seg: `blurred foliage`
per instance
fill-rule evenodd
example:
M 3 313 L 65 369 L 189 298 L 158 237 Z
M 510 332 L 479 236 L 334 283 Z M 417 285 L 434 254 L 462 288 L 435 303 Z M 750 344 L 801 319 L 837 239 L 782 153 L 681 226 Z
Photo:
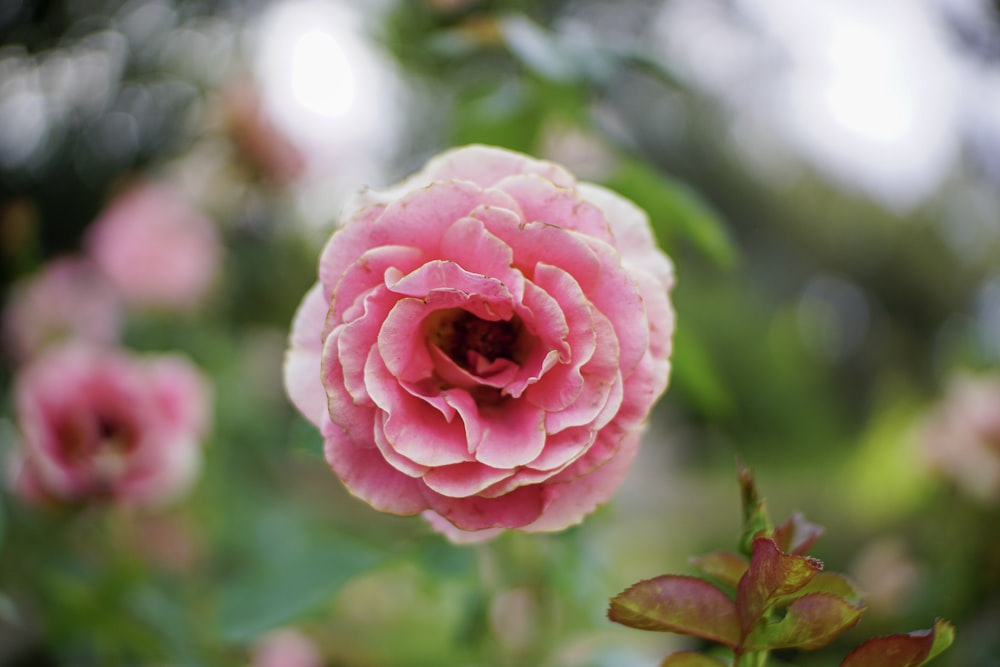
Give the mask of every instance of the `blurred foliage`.
M 188 355 L 211 377 L 216 389 L 214 428 L 199 485 L 185 503 L 159 516 L 93 511 L 40 513 L 5 495 L 0 510 L 0 665 L 246 665 L 254 642 L 274 627 L 296 625 L 318 644 L 329 665 L 543 665 L 549 667 L 651 665 L 670 651 L 692 647 L 614 627 L 603 618 L 607 598 L 631 582 L 682 565 L 686 557 L 713 544 L 734 518 L 728 498 L 736 454 L 754 464 L 775 508 L 803 510 L 832 529 L 816 555 L 870 584 L 885 584 L 866 616 L 865 636 L 927 625 L 928 618 L 947 616 L 958 628 L 958 640 L 934 665 L 1000 665 L 1000 513 L 928 473 L 917 444 L 917 430 L 956 369 L 995 370 L 1000 350 L 981 303 L 1000 258 L 996 239 L 965 256 L 944 240 L 940 221 L 969 188 L 997 188 L 987 175 L 964 163 L 935 198 L 904 214 L 841 190 L 803 164 L 788 181 L 776 184 L 735 155 L 726 108 L 687 84 L 643 29 L 661 4 L 650 0 L 610 3 L 582 0 L 405 0 L 363 6 L 371 40 L 391 56 L 412 97 L 399 106 L 405 129 L 389 171 L 398 176 L 444 146 L 478 141 L 562 161 L 572 171 L 629 196 L 648 212 L 659 241 L 675 261 L 678 279 L 673 298 L 678 317 L 671 390 L 654 413 L 643 456 L 617 502 L 563 535 L 508 535 L 485 547 L 453 547 L 415 520 L 380 516 L 347 495 L 326 468 L 316 430 L 293 412 L 281 390 L 280 366 L 290 318 L 314 277 L 319 234 L 305 223 L 294 193 L 268 186 L 223 162 L 198 162 L 228 140 L 210 119 L 220 90 L 251 67 L 243 30 L 270 5 L 264 0 L 20 0 L 0 6 L 0 97 L 9 100 L 23 82 L 69 63 L 103 59 L 105 79 L 58 114 L 51 105 L 41 140 L 21 159 L 0 159 L 0 294 L 59 254 L 78 251 L 87 228 L 121 185 L 138 174 L 206 173 L 207 208 L 225 238 L 223 277 L 207 303 L 194 313 L 132 312 L 123 343 L 135 350 L 176 350 Z M 777 652 L 772 664 L 835 665 L 830 656 Z M 0 368 L 3 414 L 11 416 L 13 361 Z M 13 419 L 0 418 L 0 445 L 8 447 L 16 435 Z M 603 24 L 612 3 L 617 21 Z

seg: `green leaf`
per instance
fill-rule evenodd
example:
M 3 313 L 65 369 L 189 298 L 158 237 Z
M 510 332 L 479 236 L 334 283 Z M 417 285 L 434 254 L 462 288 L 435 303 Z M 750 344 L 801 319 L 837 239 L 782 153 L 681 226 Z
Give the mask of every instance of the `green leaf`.
M 457 114 L 452 127 L 454 144 L 483 143 L 506 147 L 514 150 L 531 151 L 536 142 L 536 138 L 546 112 L 543 101 L 539 99 L 539 91 L 518 79 L 502 81 L 474 91 L 460 98 L 457 103 Z
M 938 618 L 930 629 L 872 639 L 862 644 L 848 655 L 841 664 L 841 667 L 921 667 L 949 647 L 954 639 L 954 627 L 947 621 Z
M 661 243 L 668 248 L 678 236 L 688 241 L 722 268 L 733 268 L 737 259 L 737 251 L 720 217 L 699 194 L 687 185 L 667 177 L 639 160 L 625 160 L 604 185 L 631 199 L 649 214 L 654 229 Z
M 748 631 L 766 612 L 783 598 L 799 591 L 809 583 L 822 568 L 822 563 L 815 559 L 782 553 L 771 538 L 758 538 L 753 541 L 753 551 L 749 569 L 738 584 L 736 604 L 741 627 L 744 631 Z
M 823 534 L 824 530 L 822 526 L 808 522 L 802 513 L 795 512 L 788 520 L 775 528 L 774 533 L 774 538 L 780 550 L 786 553 L 801 555 L 805 555 L 814 542 Z
M 516 14 L 501 19 L 498 26 L 506 44 L 511 53 L 529 70 L 542 77 L 553 81 L 567 83 L 578 79 L 580 75 L 579 67 L 574 55 L 556 35 L 522 15 Z
M 263 564 L 228 582 L 219 600 L 217 624 L 219 634 L 228 641 L 243 642 L 253 638 L 265 631 L 284 624 L 321 607 L 349 580 L 383 562 L 388 555 L 352 538 L 327 536 L 322 539 L 313 539 L 301 548 L 294 548 L 276 562 Z
M 740 550 L 748 556 L 752 554 L 754 548 L 753 543 L 758 536 L 771 534 L 772 526 L 768 514 L 765 500 L 759 495 L 753 478 L 752 471 L 743 464 L 742 460 L 737 460 L 737 467 L 738 480 L 740 484 L 743 516 L 743 528 L 740 543 Z
M 675 653 L 670 655 L 661 663 L 660 667 L 725 667 L 725 663 L 719 660 L 699 653 L 688 651 Z
M 703 574 L 717 582 L 735 590 L 740 580 L 750 566 L 746 558 L 732 552 L 724 551 L 717 551 L 705 555 L 692 558 L 690 562 Z
M 814 578 L 801 589 L 789 596 L 778 599 L 774 606 L 787 606 L 794 599 L 810 593 L 829 593 L 840 597 L 855 605 L 861 605 L 861 598 L 853 582 L 843 574 L 823 571 L 816 574 Z
M 721 377 L 717 364 L 702 338 L 682 319 L 674 333 L 674 353 L 672 359 L 671 382 L 684 392 L 690 395 L 691 399 L 707 416 L 721 418 L 729 415 L 733 412 L 734 404 L 726 384 Z
M 739 626 L 734 603 L 725 593 L 708 582 L 694 577 L 675 575 L 665 575 L 639 582 L 612 599 L 608 612 L 609 620 L 639 629 L 680 633 L 714 641 L 733 647 L 737 646 L 740 638 Z
M 750 633 L 743 647 L 754 651 L 796 647 L 810 650 L 824 646 L 858 622 L 864 609 L 838 596 L 828 593 L 811 593 L 795 599 L 788 607 L 785 616 L 779 622 L 758 624 Z

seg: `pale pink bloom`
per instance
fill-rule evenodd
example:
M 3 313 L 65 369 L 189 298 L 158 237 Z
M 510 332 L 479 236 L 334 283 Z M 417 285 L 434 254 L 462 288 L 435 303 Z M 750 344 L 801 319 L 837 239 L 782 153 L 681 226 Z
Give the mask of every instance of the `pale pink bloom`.
M 94 223 L 87 239 L 87 246 L 95 262 L 127 301 L 137 305 L 183 309 L 192 307 L 201 301 L 212 285 L 219 266 L 221 247 L 217 232 L 211 220 L 188 204 L 181 195 L 164 185 L 143 183 L 128 190 L 113 201 Z
M 560 166 L 501 149 L 473 146 L 452 150 L 433 159 L 421 172 L 388 191 L 365 191 L 348 207 L 342 225 L 321 254 L 318 283 L 308 292 L 294 320 L 285 368 L 286 389 L 295 405 L 322 430 L 327 461 L 350 491 L 379 510 L 403 515 L 423 513 L 452 539 L 487 538 L 503 528 L 550 532 L 576 523 L 614 493 L 634 457 L 645 418 L 667 383 L 674 318 L 668 295 L 673 282 L 672 264 L 656 246 L 646 216 L 630 202 L 596 185 L 579 183 Z
M 965 493 L 982 501 L 1000 503 L 1000 377 L 963 375 L 956 378 L 949 385 L 944 400 L 931 417 L 924 432 L 924 450 L 931 467 L 951 480 Z
M 293 629 L 288 628 L 273 631 L 263 636 L 253 647 L 251 667 L 319 667 L 323 664 L 321 655 L 312 640 L 302 633 Z
M 3 314 L 4 346 L 9 358 L 18 361 L 27 359 L 49 344 L 71 338 L 77 338 L 97 343 L 113 343 L 119 336 L 122 320 L 122 308 L 117 295 L 98 270 L 87 259 L 67 256 L 55 259 L 45 265 L 36 273 L 18 282 L 12 289 Z
M 176 498 L 186 490 L 195 477 L 200 464 L 201 441 L 209 421 L 210 391 L 202 375 L 184 358 L 165 355 L 134 357 L 123 352 L 78 345 L 51 348 L 23 368 L 15 379 L 15 407 L 20 439 L 11 468 L 12 487 L 26 499 L 42 504 L 108 502 L 131 506 L 156 506 Z

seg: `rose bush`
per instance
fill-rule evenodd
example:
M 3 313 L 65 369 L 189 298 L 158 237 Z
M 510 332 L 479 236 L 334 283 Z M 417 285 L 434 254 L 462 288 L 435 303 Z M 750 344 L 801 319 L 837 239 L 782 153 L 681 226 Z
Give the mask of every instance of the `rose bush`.
M 671 262 L 656 246 L 646 216 L 632 203 L 597 185 L 579 183 L 562 167 L 498 148 L 472 146 L 452 150 L 432 159 L 422 171 L 390 190 L 359 193 L 320 256 L 318 283 L 307 293 L 294 319 L 285 366 L 286 389 L 295 406 L 322 430 L 328 463 L 351 492 L 379 510 L 404 515 L 424 512 L 436 528 L 455 538 L 486 537 L 504 528 L 532 531 L 559 530 L 577 522 L 614 493 L 635 454 L 644 420 L 667 383 L 674 320 L 668 294 L 674 280 Z
M 199 468 L 201 439 L 208 423 L 210 394 L 202 375 L 185 359 L 167 355 L 139 358 L 117 351 L 99 349 L 77 344 L 50 349 L 21 370 L 15 380 L 15 406 L 20 436 L 10 473 L 14 490 L 29 501 L 43 504 L 105 502 L 142 506 L 154 506 L 175 498 L 189 486 Z

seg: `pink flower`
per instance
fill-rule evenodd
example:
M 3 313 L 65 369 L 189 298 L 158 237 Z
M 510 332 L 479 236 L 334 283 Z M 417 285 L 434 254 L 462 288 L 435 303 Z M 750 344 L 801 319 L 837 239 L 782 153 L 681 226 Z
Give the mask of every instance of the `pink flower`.
M 322 658 L 314 643 L 305 635 L 294 629 L 286 628 L 273 631 L 263 636 L 255 645 L 252 652 L 252 667 L 320 667 L 323 663 Z
M 1000 502 L 1000 378 L 987 376 L 976 377 L 967 375 L 956 377 L 948 387 L 945 399 L 931 417 L 923 434 L 925 453 L 930 465 L 944 476 L 952 480 L 965 493 L 984 502 Z
M 196 305 L 205 295 L 212 284 L 219 265 L 220 242 L 212 221 L 188 205 L 179 194 L 162 185 L 142 184 L 130 189 L 113 201 L 95 222 L 87 239 L 88 248 L 96 263 L 126 300 L 138 305 L 184 309 Z
M 171 356 L 133 357 L 121 352 L 74 345 L 50 349 L 21 370 L 15 381 L 15 407 L 21 438 L 12 469 L 13 488 L 27 500 L 42 504 L 108 501 L 128 505 L 155 506 L 173 499 L 185 491 L 196 476 L 200 460 L 200 440 L 208 424 L 209 389 L 196 369 L 183 358 Z
M 342 228 L 332 236 L 320 258 L 318 283 L 308 292 L 295 317 L 285 368 L 286 389 L 295 405 L 323 431 L 327 461 L 350 491 L 379 510 L 404 515 L 424 512 L 434 526 L 453 539 L 484 538 L 506 528 L 534 531 L 558 530 L 575 523 L 614 493 L 634 456 L 645 418 L 667 383 L 674 318 L 667 294 L 673 283 L 672 264 L 656 246 L 645 215 L 630 202 L 601 187 L 579 182 L 557 165 L 496 148 L 473 146 L 449 151 L 432 160 L 422 171 L 387 192 L 365 191 L 347 209 Z
M 121 305 L 114 291 L 97 269 L 84 258 L 62 257 L 49 262 L 39 271 L 14 286 L 3 314 L 3 323 L 5 348 L 12 359 L 22 361 L 33 355 L 48 344 L 68 338 L 77 338 L 98 343 L 113 343 L 119 335 L 122 317 Z

